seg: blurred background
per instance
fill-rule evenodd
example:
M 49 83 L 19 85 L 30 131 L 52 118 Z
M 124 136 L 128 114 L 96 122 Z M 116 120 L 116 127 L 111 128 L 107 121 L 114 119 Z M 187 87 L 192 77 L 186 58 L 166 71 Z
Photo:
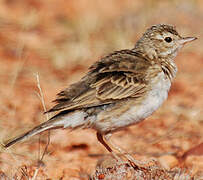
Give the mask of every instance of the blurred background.
M 199 39 L 184 47 L 176 59 L 179 71 L 171 90 L 168 99 L 160 109 L 144 122 L 117 133 L 112 138 L 115 143 L 121 146 L 129 152 L 134 154 L 139 159 L 157 158 L 164 167 L 169 168 L 180 166 L 191 170 L 195 174 L 202 174 L 203 164 L 203 114 L 202 110 L 203 104 L 203 0 L 147 0 L 143 1 L 135 0 L 112 0 L 108 1 L 96 0 L 51 0 L 47 1 L 37 0 L 0 0 L 0 137 L 2 141 L 21 133 L 46 120 L 40 96 L 39 84 L 43 94 L 46 107 L 49 108 L 54 104 L 50 102 L 55 99 L 57 93 L 82 77 L 87 71 L 89 66 L 103 56 L 115 50 L 131 48 L 146 29 L 152 25 L 162 23 L 174 25 L 182 36 L 195 36 Z M 43 157 L 43 165 L 37 173 L 39 179 L 49 178 L 58 179 L 62 177 L 66 179 L 80 179 L 82 174 L 92 174 L 98 160 L 102 154 L 107 154 L 106 150 L 97 142 L 94 130 L 79 130 L 72 132 L 65 130 L 51 131 L 51 142 L 48 148 L 48 154 Z M 18 144 L 7 150 L 2 150 L 0 154 L 0 172 L 9 177 L 22 176 L 22 172 L 26 171 L 30 176 L 36 173 L 37 162 L 42 155 L 46 142 L 46 132 L 41 138 L 41 144 L 39 149 L 39 136 L 34 137 L 28 141 Z

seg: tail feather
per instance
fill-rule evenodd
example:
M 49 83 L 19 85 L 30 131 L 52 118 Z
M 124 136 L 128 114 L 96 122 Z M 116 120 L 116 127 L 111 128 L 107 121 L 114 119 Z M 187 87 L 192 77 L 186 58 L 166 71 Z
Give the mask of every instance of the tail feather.
M 35 135 L 47 130 L 52 129 L 63 127 L 64 126 L 59 125 L 55 125 L 55 124 L 50 122 L 50 120 L 48 121 L 43 123 L 35 127 L 29 131 L 21 135 L 7 141 L 4 145 L 5 148 L 7 148 L 18 142 L 23 141 L 23 140 Z
M 64 128 L 71 128 L 73 129 L 81 126 L 84 125 L 85 121 L 85 118 L 87 114 L 82 111 L 76 111 L 72 112 L 66 111 L 62 111 L 47 121 L 35 127 L 29 131 L 21 135 L 9 140 L 4 143 L 4 147 L 7 148 L 16 143 L 24 140 L 25 139 L 40 133 L 47 130 L 51 129 Z

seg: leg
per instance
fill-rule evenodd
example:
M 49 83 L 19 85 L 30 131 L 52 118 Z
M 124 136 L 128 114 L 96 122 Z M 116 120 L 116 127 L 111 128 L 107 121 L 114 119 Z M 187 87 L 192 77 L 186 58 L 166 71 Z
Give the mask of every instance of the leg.
M 127 159 L 127 162 L 128 160 L 131 164 L 134 163 L 135 165 L 135 161 L 137 165 L 138 163 L 139 162 L 135 160 L 131 155 L 121 148 L 113 143 L 110 139 L 111 135 L 107 134 L 109 135 L 104 136 L 106 142 L 107 140 L 108 142 L 108 144 L 112 147 L 122 156 L 126 159 Z
M 115 145 L 110 141 L 109 141 L 111 134 L 105 135 L 103 139 L 103 135 L 98 132 L 97 133 L 97 138 L 100 143 L 105 146 L 105 147 L 111 154 L 113 152 L 112 148 L 113 148 L 121 154 L 128 154 L 126 152 L 117 146 Z M 108 140 L 108 144 L 106 143 Z M 111 146 L 108 145 L 109 143 L 110 145 Z
M 104 136 L 105 141 L 108 142 L 109 146 L 120 154 L 120 157 L 122 157 L 128 161 L 130 165 L 134 167 L 135 166 L 145 166 L 145 165 L 150 163 L 151 165 L 152 161 L 151 160 L 148 162 L 142 162 L 137 160 L 132 156 L 120 147 L 117 145 L 116 145 L 110 140 L 111 134 L 108 134 Z M 153 163 L 154 165 L 154 160 Z
M 106 139 L 104 141 L 103 135 L 98 132 L 97 133 L 97 138 L 100 143 L 105 146 L 105 147 L 112 155 L 118 162 L 123 162 L 122 159 L 115 154 L 112 149 L 105 141 Z
M 112 150 L 106 142 L 104 141 L 103 136 L 103 135 L 98 132 L 97 133 L 97 138 L 100 143 L 105 146 L 105 147 L 110 153 L 113 152 Z
M 127 162 L 123 161 L 122 157 L 127 160 L 132 167 L 139 166 L 139 167 L 144 166 L 149 163 L 151 164 L 152 161 L 146 162 L 144 162 L 144 163 L 133 158 L 130 154 L 126 152 L 122 149 L 114 144 L 109 140 L 110 136 L 109 136 L 110 134 L 104 136 L 104 137 L 103 139 L 103 135 L 98 132 L 97 133 L 97 138 L 100 143 L 105 146 L 105 147 L 119 163 L 121 163 L 122 164 Z M 120 154 L 120 158 L 113 150 L 113 149 L 119 153 Z M 108 141 L 108 145 L 107 143 L 106 141 Z M 154 165 L 154 160 L 153 163 Z

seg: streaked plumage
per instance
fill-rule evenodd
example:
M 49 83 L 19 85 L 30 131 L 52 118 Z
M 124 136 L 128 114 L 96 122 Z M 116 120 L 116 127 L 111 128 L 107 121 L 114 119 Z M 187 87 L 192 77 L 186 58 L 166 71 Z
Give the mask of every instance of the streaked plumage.
M 26 133 L 9 141 L 5 145 L 6 148 L 17 142 L 46 130 L 54 128 L 92 128 L 96 130 L 98 140 L 111 152 L 112 150 L 103 139 L 103 135 L 119 130 L 127 126 L 137 123 L 141 121 L 153 113 L 163 102 L 167 97 L 171 84 L 177 72 L 177 68 L 173 60 L 184 43 L 197 39 L 192 37 L 183 38 L 179 35 L 173 26 L 160 24 L 153 26 L 147 30 L 136 44 L 134 48 L 130 50 L 125 50 L 117 51 L 103 58 L 91 66 L 88 73 L 78 82 L 70 86 L 70 87 L 59 93 L 55 101 L 56 105 L 48 111 L 57 113 L 51 119 L 45 122 Z

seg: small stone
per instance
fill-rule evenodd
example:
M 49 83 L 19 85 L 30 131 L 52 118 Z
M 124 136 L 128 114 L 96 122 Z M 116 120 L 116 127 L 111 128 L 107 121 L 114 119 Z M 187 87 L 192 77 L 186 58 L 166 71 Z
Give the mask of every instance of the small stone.
M 104 174 L 100 174 L 98 177 L 99 180 L 102 179 L 106 178 L 105 177 L 105 175 Z

